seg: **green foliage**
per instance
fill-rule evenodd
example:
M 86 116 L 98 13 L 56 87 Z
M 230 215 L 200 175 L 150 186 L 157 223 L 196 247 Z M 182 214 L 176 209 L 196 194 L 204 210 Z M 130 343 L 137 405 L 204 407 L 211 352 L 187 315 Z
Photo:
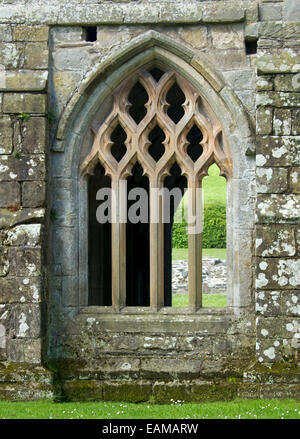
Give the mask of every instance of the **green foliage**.
M 21 155 L 20 152 L 16 151 L 14 153 L 13 151 L 13 156 L 18 159 L 22 156 Z
M 202 236 L 202 248 L 226 248 L 226 206 L 219 204 L 211 204 L 204 208 L 204 224 Z M 172 238 L 173 242 L 172 243 L 174 248 L 184 248 L 188 247 L 187 225 L 184 218 L 182 223 L 174 223 L 173 227 Z
M 222 294 L 203 294 L 203 301 L 202 306 L 211 308 L 216 307 L 226 307 L 227 305 L 227 296 Z M 172 299 L 172 306 L 175 307 L 187 307 L 189 306 L 188 301 L 188 294 L 173 294 Z
M 19 113 L 17 117 L 21 120 L 23 120 L 25 123 L 30 117 L 30 115 L 26 113 L 22 112 L 20 113 Z

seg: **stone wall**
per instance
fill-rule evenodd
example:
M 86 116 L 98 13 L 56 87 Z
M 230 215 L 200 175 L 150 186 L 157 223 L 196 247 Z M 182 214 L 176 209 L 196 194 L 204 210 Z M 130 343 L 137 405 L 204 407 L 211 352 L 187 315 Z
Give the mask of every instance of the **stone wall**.
M 27 399 L 50 397 L 55 393 L 70 399 L 147 400 L 152 396 L 160 403 L 175 399 L 196 401 L 239 397 L 299 397 L 299 272 L 300 164 L 299 160 L 300 32 L 300 11 L 296 1 L 177 1 L 104 1 L 84 0 L 54 1 L 47 5 L 37 0 L 2 0 L 0 7 L 0 398 Z M 73 149 L 81 157 L 90 146 L 92 135 L 73 120 L 90 91 L 107 80 L 103 72 L 118 51 L 151 29 L 164 37 L 173 39 L 174 48 L 185 47 L 185 57 L 201 71 L 197 60 L 205 59 L 212 68 L 203 69 L 203 75 L 238 112 L 244 107 L 249 123 L 242 126 L 246 139 L 241 145 L 236 140 L 239 177 L 231 184 L 239 187 L 239 200 L 233 200 L 234 208 L 238 210 L 239 243 L 232 246 L 242 254 L 238 292 L 235 277 L 229 283 L 228 289 L 236 289 L 227 310 L 202 310 L 198 313 L 127 311 L 116 315 L 88 307 L 81 308 L 75 292 L 79 282 L 78 249 L 68 244 L 78 232 L 77 181 L 74 177 Z M 97 42 L 86 42 L 86 26 L 97 26 Z M 258 54 L 246 54 L 245 41 L 258 41 Z M 115 65 L 125 63 L 127 56 L 109 66 L 112 72 Z M 256 286 L 251 282 L 256 259 Z M 100 72 L 92 83 L 93 72 Z M 253 234 L 256 203 L 256 228 Z M 137 50 L 132 48 L 130 53 L 133 58 Z M 101 116 L 94 123 L 101 124 Z M 254 165 L 256 153 L 256 176 Z

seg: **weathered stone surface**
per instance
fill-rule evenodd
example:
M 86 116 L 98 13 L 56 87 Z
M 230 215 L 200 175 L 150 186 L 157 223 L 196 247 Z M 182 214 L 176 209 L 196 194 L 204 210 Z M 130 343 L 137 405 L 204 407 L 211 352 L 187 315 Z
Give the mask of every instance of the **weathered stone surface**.
M 272 363 L 274 363 L 280 361 L 281 355 L 282 341 L 271 339 L 264 339 L 266 340 L 262 340 L 257 343 L 257 358 L 259 362 Z
M 32 208 L 41 207 L 45 205 L 46 199 L 46 183 L 43 181 L 32 181 L 30 182 L 24 182 L 22 185 L 22 206 L 25 207 Z
M 29 248 L 21 249 L 13 247 L 9 249 L 10 265 L 9 272 L 10 276 L 33 277 L 41 275 L 41 248 Z
M 261 4 L 259 8 L 260 13 L 260 17 L 262 21 L 278 21 L 282 19 L 282 7 L 281 5 L 267 4 Z
M 256 302 L 255 306 L 256 314 L 261 315 L 268 317 L 276 317 L 282 313 L 281 302 L 281 291 L 260 291 L 256 293 L 255 302 Z
M 25 122 L 21 123 L 20 131 L 21 137 L 21 141 L 17 146 L 16 150 L 22 153 L 27 154 L 42 154 L 46 152 L 47 132 L 47 122 L 46 118 L 42 117 L 31 117 Z
M 36 209 L 28 208 L 20 209 L 16 211 L 5 209 L 0 208 L 0 229 L 12 227 L 19 224 L 31 222 L 35 220 L 41 221 L 45 215 L 45 209 Z
M 283 137 L 271 136 L 266 137 L 262 137 L 258 139 L 257 148 L 256 162 L 257 166 L 275 167 L 278 166 L 289 166 L 296 165 L 300 164 L 300 137 L 287 136 Z
M 273 111 L 272 107 L 261 107 L 257 109 L 256 117 L 256 121 L 257 133 L 263 135 L 271 134 L 273 129 Z
M 293 227 L 281 225 L 275 225 L 269 226 L 256 226 L 256 255 L 264 257 L 276 257 L 295 256 L 296 252 L 295 231 Z
M 199 49 L 203 48 L 207 46 L 207 28 L 202 26 L 200 27 L 194 27 L 182 28 L 179 30 L 179 34 L 183 41 L 184 41 L 193 47 L 197 49 Z
M 13 28 L 13 37 L 14 41 L 36 42 L 47 41 L 48 41 L 49 31 L 49 27 L 47 26 L 34 26 L 18 25 Z
M 19 114 L 23 112 L 26 113 L 38 113 L 38 114 L 46 112 L 46 95 L 40 94 L 13 93 L 5 93 L 3 99 L 3 109 L 4 113 L 14 113 Z
M 7 116 L 2 116 L 0 119 L 0 154 L 10 154 L 12 151 L 12 137 L 13 133 L 12 124 L 10 118 Z
M 269 75 L 263 75 L 265 76 L 260 76 L 257 78 L 256 87 L 257 91 L 273 90 L 273 78 Z
M 5 83 L 2 88 L 0 84 L 0 90 L 9 91 L 41 91 L 45 90 L 48 76 L 48 72 L 44 71 L 40 72 L 27 70 L 18 70 L 16 71 L 7 71 L 5 74 Z
M 103 399 L 107 401 L 123 401 L 135 403 L 139 402 L 148 401 L 151 395 L 151 384 L 143 382 L 135 381 L 137 382 L 127 382 L 115 383 L 111 382 L 103 385 Z
M 297 74 L 293 75 L 289 74 L 281 75 L 279 74 L 274 76 L 274 86 L 276 91 L 291 92 L 298 91 L 299 93 L 300 89 L 300 81 L 298 80 L 298 76 Z
M 68 401 L 98 401 L 103 400 L 103 384 L 96 381 L 90 380 L 83 380 L 81 381 L 65 381 L 63 384 L 63 390 L 66 397 Z
M 260 92 L 257 96 L 256 102 L 258 107 L 261 106 L 272 106 L 280 108 L 289 107 L 300 107 L 300 93 L 289 92 L 264 91 L 266 92 Z
M 20 157 L 8 156 L 1 156 L 0 163 L 0 181 L 8 181 L 13 180 L 18 181 L 43 180 L 45 177 L 45 154 L 35 154 L 34 156 L 28 155 L 21 155 Z
M 298 224 L 300 221 L 300 195 L 278 195 L 272 194 L 270 195 L 258 195 L 257 210 L 257 214 L 259 222 L 266 223 L 291 223 Z
M 292 192 L 292 193 L 299 194 L 300 192 L 300 168 L 298 167 L 293 167 L 295 168 L 291 168 L 290 175 L 290 188 Z
M 267 258 L 263 259 L 258 259 L 257 264 L 257 273 L 256 288 L 265 290 L 292 289 L 299 288 L 300 282 L 300 259 L 282 259 Z
M 298 3 L 292 0 L 286 0 L 283 6 L 283 16 L 285 20 L 289 22 L 292 21 L 300 21 L 300 7 Z
M 47 43 L 32 42 L 26 44 L 25 51 L 25 58 L 24 67 L 27 69 L 47 69 L 49 60 L 49 53 Z
M 298 110 L 294 110 L 292 116 L 292 134 L 295 135 L 299 135 L 300 133 L 300 109 Z
M 273 193 L 273 194 L 286 192 L 288 188 L 288 170 L 285 168 L 265 168 L 267 167 L 261 168 L 257 167 L 256 171 L 257 193 Z
M 0 247 L 0 277 L 6 276 L 8 273 L 10 269 L 10 264 L 8 252 L 6 248 L 2 247 Z
M 243 28 L 240 26 L 235 26 L 233 27 L 220 25 L 222 26 L 215 26 L 210 29 L 210 33 L 212 40 L 213 47 L 220 49 L 244 49 L 244 43 Z
M 19 67 L 20 65 L 22 53 L 22 48 L 20 44 L 10 43 L 4 42 L 6 43 L 0 43 L 0 55 L 1 65 L 5 67 L 5 69 L 15 69 Z
M 38 277 L 16 277 L 14 278 L 4 277 L 0 279 L 0 304 L 21 303 L 37 303 L 41 302 L 42 280 Z
M 2 241 L 5 246 L 14 246 L 35 247 L 40 244 L 41 234 L 41 224 L 29 224 L 27 225 L 22 225 L 18 226 L 13 229 L 7 231 L 2 232 Z
M 281 310 L 283 315 L 288 316 L 295 317 L 299 317 L 300 315 L 300 293 L 299 289 L 294 291 L 285 291 L 282 293 Z M 290 329 L 289 325 L 286 329 Z M 294 330 L 294 325 L 293 328 Z
M 0 24 L 0 41 L 3 42 L 12 42 L 12 31 L 10 26 L 5 24 Z
M 274 119 L 273 123 L 274 129 L 274 134 L 277 136 L 289 136 L 291 133 L 291 110 L 285 109 L 281 109 L 276 108 L 274 111 Z
M 19 183 L 15 182 L 2 182 L 0 186 L 0 207 L 6 207 L 9 205 L 13 204 L 20 205 L 20 187 Z
M 257 62 L 257 68 L 259 73 L 276 73 L 280 74 L 285 73 L 296 73 L 300 71 L 300 55 L 295 50 L 289 49 L 280 49 L 276 54 L 262 53 L 258 55 Z

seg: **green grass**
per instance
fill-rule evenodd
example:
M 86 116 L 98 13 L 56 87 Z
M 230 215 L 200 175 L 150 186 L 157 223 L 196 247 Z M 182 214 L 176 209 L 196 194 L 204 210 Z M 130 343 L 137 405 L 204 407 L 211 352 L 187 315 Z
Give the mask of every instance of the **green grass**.
M 30 402 L 14 402 L 0 401 L 0 419 L 190 419 L 285 419 L 300 419 L 300 412 L 299 401 L 291 400 L 240 400 L 236 400 L 227 402 L 216 402 L 193 404 L 182 404 L 182 402 L 174 402 L 169 405 L 143 404 L 116 403 L 102 402 L 72 403 L 56 403 L 46 400 Z
M 202 256 L 205 257 L 212 257 L 222 259 L 226 259 L 226 249 L 221 249 L 213 248 L 211 249 L 202 249 Z M 188 248 L 173 248 L 172 251 L 172 259 L 175 260 L 187 260 L 188 258 Z
M 223 307 L 227 306 L 227 299 L 226 295 L 220 294 L 203 294 L 202 301 L 202 306 L 205 307 Z M 172 306 L 177 307 L 188 307 L 188 295 L 186 294 L 173 294 L 172 299 Z

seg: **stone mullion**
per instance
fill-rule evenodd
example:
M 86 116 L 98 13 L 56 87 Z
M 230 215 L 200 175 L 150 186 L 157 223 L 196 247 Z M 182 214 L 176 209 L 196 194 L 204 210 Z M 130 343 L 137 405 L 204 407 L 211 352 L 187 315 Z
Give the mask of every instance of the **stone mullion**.
M 122 184 L 123 180 L 119 181 L 118 178 L 113 178 L 112 181 L 112 253 L 112 306 L 117 310 L 127 305 L 126 304 L 126 224 L 124 221 L 124 213 L 126 213 L 126 203 L 125 205 L 126 198 L 122 192 L 124 187 Z
M 159 190 L 163 186 L 161 181 L 158 181 L 156 178 L 150 179 L 150 306 L 156 309 L 164 306 L 164 272 L 163 268 L 164 256 L 164 229 L 162 220 L 163 202 L 162 197 L 159 196 Z
M 199 309 L 202 305 L 202 247 L 201 249 L 202 237 L 201 228 L 199 233 L 188 233 L 188 285 L 189 307 L 193 309 Z M 202 221 L 202 218 L 197 218 L 197 214 L 200 210 L 202 214 L 202 206 L 197 205 L 200 201 L 198 195 L 201 188 L 201 182 L 191 177 L 188 180 L 188 194 L 189 198 L 188 200 L 189 218 L 191 214 L 195 218 L 197 222 Z

